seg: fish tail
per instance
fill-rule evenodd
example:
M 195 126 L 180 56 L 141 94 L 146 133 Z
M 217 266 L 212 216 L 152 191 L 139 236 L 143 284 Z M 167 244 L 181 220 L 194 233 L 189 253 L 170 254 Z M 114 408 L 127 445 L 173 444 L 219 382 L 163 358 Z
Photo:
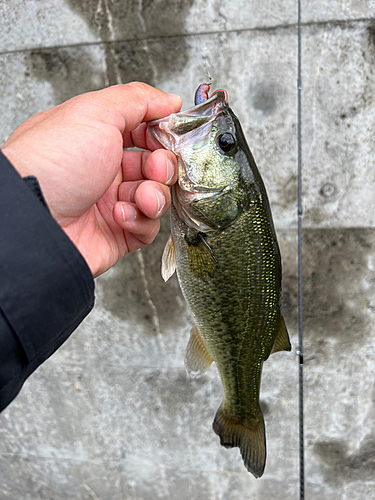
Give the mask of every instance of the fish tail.
M 213 430 L 220 438 L 220 444 L 226 448 L 239 447 L 244 462 L 245 468 L 257 478 L 262 476 L 264 471 L 266 459 L 266 451 L 265 428 L 263 417 L 260 407 L 254 414 L 246 417 L 238 417 L 230 413 L 225 407 L 223 402 L 217 412 L 213 424 Z

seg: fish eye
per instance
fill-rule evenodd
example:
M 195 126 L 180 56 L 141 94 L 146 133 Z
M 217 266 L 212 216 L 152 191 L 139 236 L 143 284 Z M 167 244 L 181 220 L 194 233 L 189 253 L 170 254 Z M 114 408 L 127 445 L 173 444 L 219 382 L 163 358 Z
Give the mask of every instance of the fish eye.
M 225 133 L 220 135 L 217 139 L 217 143 L 219 147 L 224 153 L 228 153 L 232 151 L 235 147 L 236 145 L 236 141 L 234 137 L 231 133 Z

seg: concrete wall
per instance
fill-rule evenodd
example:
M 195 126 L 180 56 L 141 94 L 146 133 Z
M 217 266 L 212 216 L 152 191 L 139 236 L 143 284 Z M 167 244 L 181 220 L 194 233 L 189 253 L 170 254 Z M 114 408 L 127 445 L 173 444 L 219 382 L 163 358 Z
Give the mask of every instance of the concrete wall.
M 214 366 L 199 380 L 188 380 L 182 360 L 192 322 L 175 278 L 165 284 L 160 277 L 160 258 L 170 230 L 168 217 L 162 221 L 162 231 L 151 246 L 128 256 L 96 281 L 96 309 L 56 354 L 32 375 L 15 401 L 0 415 L 0 500 L 140 500 L 163 499 L 194 500 L 299 499 L 298 456 L 297 266 L 296 206 L 297 200 L 297 118 L 296 105 L 297 56 L 296 1 L 214 0 L 0 0 L 0 144 L 25 118 L 77 94 L 116 83 L 138 79 L 183 96 L 185 109 L 192 105 L 195 88 L 211 73 L 215 88 L 226 88 L 232 109 L 238 114 L 268 189 L 283 258 L 284 274 L 283 309 L 293 344 L 292 353 L 277 353 L 265 364 L 261 395 L 267 428 L 268 460 L 264 478 L 256 480 L 244 469 L 238 449 L 224 450 L 210 427 L 223 392 Z M 375 499 L 375 213 L 374 125 L 375 2 L 366 0 L 318 1 L 303 3 L 303 97 L 305 388 L 306 499 Z

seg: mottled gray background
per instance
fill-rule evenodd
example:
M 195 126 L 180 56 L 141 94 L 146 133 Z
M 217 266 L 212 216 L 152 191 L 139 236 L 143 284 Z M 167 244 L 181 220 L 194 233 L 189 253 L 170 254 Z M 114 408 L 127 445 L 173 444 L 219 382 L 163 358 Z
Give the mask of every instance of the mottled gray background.
M 141 80 L 184 97 L 184 109 L 191 106 L 195 89 L 209 71 L 214 79 L 213 87 L 228 90 L 230 104 L 240 119 L 268 189 L 283 257 L 284 275 L 283 310 L 294 347 L 292 353 L 277 353 L 265 364 L 261 397 L 267 426 L 268 460 L 264 478 L 256 480 L 244 469 L 238 449 L 225 450 L 210 427 L 223 392 L 214 366 L 199 380 L 188 380 L 182 362 L 191 322 L 175 277 L 165 284 L 160 277 L 160 257 L 169 232 L 168 216 L 162 222 L 162 231 L 152 246 L 127 256 L 96 282 L 96 309 L 57 353 L 32 375 L 17 398 L 0 416 L 0 500 L 141 500 L 160 499 L 193 500 L 298 499 L 298 408 L 296 227 L 297 163 L 297 1 L 287 0 L 0 0 L 0 145 L 24 119 L 77 94 L 121 82 Z M 375 499 L 375 212 L 374 125 L 375 0 L 313 1 L 303 0 L 303 163 L 304 247 L 306 499 Z

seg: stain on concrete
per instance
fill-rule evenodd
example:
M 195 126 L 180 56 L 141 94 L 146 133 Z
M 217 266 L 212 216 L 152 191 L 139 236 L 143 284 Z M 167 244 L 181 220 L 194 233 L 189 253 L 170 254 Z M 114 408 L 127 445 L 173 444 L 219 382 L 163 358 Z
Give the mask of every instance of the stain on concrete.
M 94 69 L 87 52 L 82 48 L 52 48 L 50 49 L 38 49 L 25 54 L 26 76 L 31 76 L 40 81 L 46 81 L 50 83 L 54 91 L 55 103 L 58 104 L 76 95 L 103 87 L 105 83 L 104 76 L 99 71 Z
M 194 0 L 87 0 L 65 0 L 71 9 L 79 14 L 104 43 L 104 47 L 107 71 L 107 81 L 108 85 L 136 80 L 140 80 L 153 85 L 157 85 L 158 81 L 155 76 L 163 75 L 164 79 L 175 72 L 180 61 L 187 62 L 187 41 L 183 38 L 169 50 L 170 43 L 166 40 L 166 48 L 159 44 L 159 50 L 154 53 L 155 60 L 151 62 L 149 54 L 143 54 L 142 42 L 131 43 L 132 38 L 144 40 L 151 37 L 163 38 L 184 33 L 185 19 Z M 168 60 L 171 56 L 177 62 L 171 69 Z M 117 46 L 116 41 L 130 40 Z M 119 73 L 118 67 L 119 63 L 123 67 Z M 157 68 L 156 74 L 151 68 Z
M 118 43 L 114 44 L 114 51 L 121 82 L 125 83 L 136 80 L 145 82 L 151 85 L 156 86 L 161 79 L 172 78 L 174 74 L 182 73 L 187 62 L 188 58 L 188 41 L 182 37 L 177 38 L 169 38 L 162 40 L 135 42 Z
M 150 408 L 155 408 L 157 404 L 156 398 L 159 402 L 159 405 L 168 415 L 172 419 L 177 418 L 183 414 L 186 410 L 186 406 L 190 404 L 195 405 L 198 401 L 202 402 L 202 397 L 197 395 L 208 382 L 208 377 L 205 375 L 197 379 L 190 379 L 184 369 L 178 371 L 173 377 L 170 374 L 166 377 L 164 372 L 159 372 L 155 371 L 144 378 L 144 382 L 147 386 L 148 390 L 151 395 Z M 222 402 L 218 394 L 218 405 Z M 199 415 L 197 410 L 197 420 Z
M 262 111 L 266 114 L 270 114 L 276 109 L 277 101 L 277 97 L 275 89 L 271 84 L 266 86 L 259 86 L 255 93 L 253 97 L 252 103 L 254 108 Z
M 50 83 L 53 89 L 56 105 L 78 94 L 98 89 L 110 85 L 138 80 L 156 87 L 161 79 L 165 79 L 182 70 L 188 61 L 189 47 L 187 39 L 183 37 L 160 39 L 160 37 L 167 35 L 165 26 L 173 26 L 177 33 L 183 32 L 184 20 L 192 2 L 155 2 L 130 2 L 102 0 L 94 1 L 89 0 L 85 1 L 65 0 L 71 9 L 80 14 L 102 42 L 105 62 L 105 73 L 100 69 L 90 54 L 90 47 L 51 48 L 35 50 L 25 55 L 26 75 Z M 154 41 L 138 41 L 116 42 L 130 38 L 149 38 L 156 35 L 159 39 Z
M 103 42 L 108 42 L 104 44 L 104 49 L 106 65 L 106 85 L 112 85 L 120 83 L 116 71 L 116 62 L 113 53 L 113 48 L 109 42 L 114 39 L 114 35 L 112 23 L 112 13 L 110 9 L 110 4 L 113 4 L 107 0 L 86 0 L 82 1 L 68 0 L 67 3 L 73 11 L 78 12 L 88 25 Z M 121 3 L 125 8 L 126 2 Z
M 81 16 L 99 37 L 103 41 L 109 42 L 113 39 L 111 19 L 111 12 L 109 9 L 109 2 L 106 0 L 100 0 L 96 1 L 88 0 L 80 1 L 68 0 L 67 3 L 72 10 L 78 12 Z M 113 55 L 112 49 L 109 43 L 104 45 L 106 65 L 106 84 L 111 85 L 119 83 L 117 78 L 115 69 L 116 65 Z
M 278 107 L 282 99 L 284 92 L 282 88 L 279 84 L 271 82 L 264 81 L 251 86 L 250 91 L 250 99 L 254 108 L 262 112 L 266 117 L 274 113 Z
M 282 177 L 274 188 L 277 194 L 277 201 L 274 205 L 283 209 L 289 209 L 292 202 L 295 206 L 297 202 L 298 188 L 298 180 L 297 175 L 293 174 L 286 179 Z
M 151 435 L 156 449 L 185 447 L 189 443 L 206 439 L 211 443 L 215 440 L 215 436 L 211 428 L 211 424 L 222 399 L 222 390 L 220 382 L 217 378 L 207 374 L 200 379 L 194 380 L 189 379 L 184 369 L 170 370 L 162 370 L 148 369 L 132 371 L 126 368 L 119 370 L 115 367 L 110 367 L 110 377 L 105 377 L 111 386 L 116 385 L 116 397 L 113 401 L 113 412 L 118 415 L 114 418 L 121 421 L 121 436 L 124 440 L 125 449 L 133 446 L 140 439 L 142 444 Z M 111 435 L 105 438 L 112 441 Z M 193 422 L 193 425 L 187 424 Z
M 358 228 L 348 229 L 331 229 L 308 229 L 304 231 L 303 241 L 304 293 L 304 312 L 306 341 L 313 344 L 319 351 L 319 345 L 330 339 L 335 339 L 337 347 L 340 351 L 348 349 L 353 350 L 356 346 L 365 342 L 370 336 L 372 324 L 372 312 L 363 305 L 370 303 L 375 291 L 375 282 L 370 261 L 375 249 L 375 230 Z
M 65 0 L 67 5 L 85 19 L 89 27 L 99 34 L 102 41 L 111 41 L 131 38 L 137 35 L 168 36 L 175 34 L 181 34 L 185 32 L 184 20 L 194 2 L 193 0 Z
M 374 51 L 375 47 L 375 21 L 373 21 L 368 25 L 367 30 L 368 37 L 369 43 L 369 45 Z
M 314 445 L 314 452 L 321 458 L 321 469 L 324 475 L 326 484 L 341 486 L 343 482 L 348 482 L 370 480 L 373 478 L 375 471 L 375 457 L 374 453 L 375 445 L 375 440 L 366 440 L 357 453 L 349 454 L 348 449 L 348 445 L 344 442 L 336 440 L 331 441 L 323 441 L 319 442 Z

